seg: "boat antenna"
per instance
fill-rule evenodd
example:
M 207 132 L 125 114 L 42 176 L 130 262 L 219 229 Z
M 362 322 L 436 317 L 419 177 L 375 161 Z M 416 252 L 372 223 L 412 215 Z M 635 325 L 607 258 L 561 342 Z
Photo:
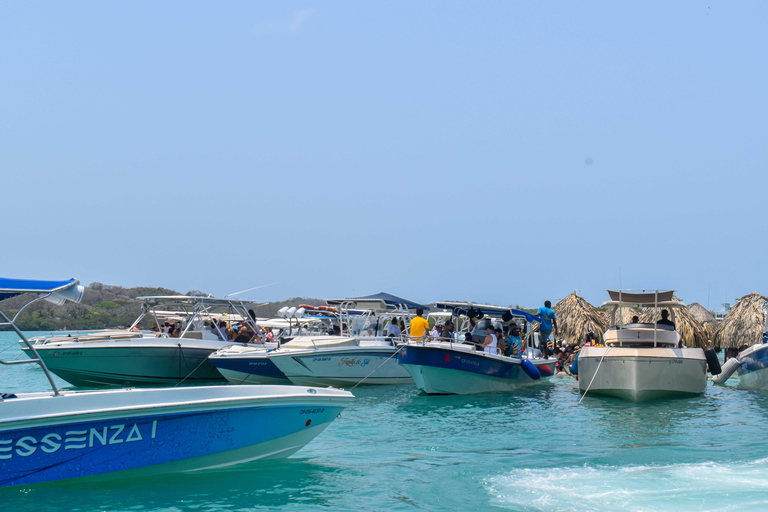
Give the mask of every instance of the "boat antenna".
M 247 292 L 274 285 L 275 283 L 269 283 L 271 284 L 267 284 L 240 291 L 226 295 L 222 298 L 226 298 L 241 294 Z

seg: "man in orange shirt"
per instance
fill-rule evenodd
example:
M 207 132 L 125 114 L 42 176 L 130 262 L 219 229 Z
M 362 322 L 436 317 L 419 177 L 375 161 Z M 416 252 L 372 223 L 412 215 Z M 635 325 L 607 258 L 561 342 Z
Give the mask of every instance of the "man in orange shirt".
M 424 341 L 426 340 L 425 336 L 428 331 L 429 325 L 427 320 L 423 318 L 423 308 L 416 308 L 416 317 L 410 322 L 409 333 L 412 339 L 416 339 L 420 341 Z

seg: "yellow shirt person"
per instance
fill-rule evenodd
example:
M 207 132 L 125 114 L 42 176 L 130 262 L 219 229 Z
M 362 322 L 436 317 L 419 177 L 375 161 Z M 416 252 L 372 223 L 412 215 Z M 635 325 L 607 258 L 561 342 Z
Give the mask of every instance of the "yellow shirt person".
M 425 336 L 428 331 L 429 327 L 428 321 L 421 316 L 423 314 L 423 310 L 419 308 L 416 311 L 417 316 L 410 322 L 410 326 L 409 331 L 411 338 L 419 338 L 423 340 L 425 339 Z

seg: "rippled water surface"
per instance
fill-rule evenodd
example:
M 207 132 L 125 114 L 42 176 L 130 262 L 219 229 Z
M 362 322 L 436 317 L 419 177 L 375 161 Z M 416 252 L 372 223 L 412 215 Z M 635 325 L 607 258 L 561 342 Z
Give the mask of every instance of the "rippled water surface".
M 412 386 L 357 387 L 354 392 L 358 399 L 326 431 L 290 459 L 245 465 L 222 471 L 86 484 L 77 481 L 1 490 L 2 510 L 236 511 L 260 509 L 306 510 L 553 510 L 572 511 L 764 510 L 768 509 L 768 396 L 736 389 L 732 380 L 727 387 L 709 386 L 704 396 L 689 399 L 633 404 L 611 399 L 586 397 L 580 404 L 577 384 L 571 377 L 557 376 L 548 383 L 512 394 L 422 397 Z M 0 391 L 43 391 L 47 386 L 41 369 L 24 364 L 0 371 Z M 0 333 L 0 357 L 11 360 L 20 353 L 13 333 Z

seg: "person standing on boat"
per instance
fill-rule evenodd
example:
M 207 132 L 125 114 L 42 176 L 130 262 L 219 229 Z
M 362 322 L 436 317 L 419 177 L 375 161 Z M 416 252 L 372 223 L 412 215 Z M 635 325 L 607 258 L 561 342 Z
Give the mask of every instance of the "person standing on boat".
M 541 318 L 540 331 L 540 345 L 543 358 L 546 359 L 549 357 L 549 351 L 547 344 L 553 331 L 553 326 L 555 336 L 557 336 L 558 331 L 555 311 L 551 309 L 551 302 L 546 300 L 543 307 L 538 308 L 537 315 Z
M 423 308 L 416 308 L 416 316 L 410 323 L 409 329 L 409 333 L 412 339 L 420 341 L 426 341 L 426 334 L 428 333 L 429 327 L 428 321 L 423 317 Z

